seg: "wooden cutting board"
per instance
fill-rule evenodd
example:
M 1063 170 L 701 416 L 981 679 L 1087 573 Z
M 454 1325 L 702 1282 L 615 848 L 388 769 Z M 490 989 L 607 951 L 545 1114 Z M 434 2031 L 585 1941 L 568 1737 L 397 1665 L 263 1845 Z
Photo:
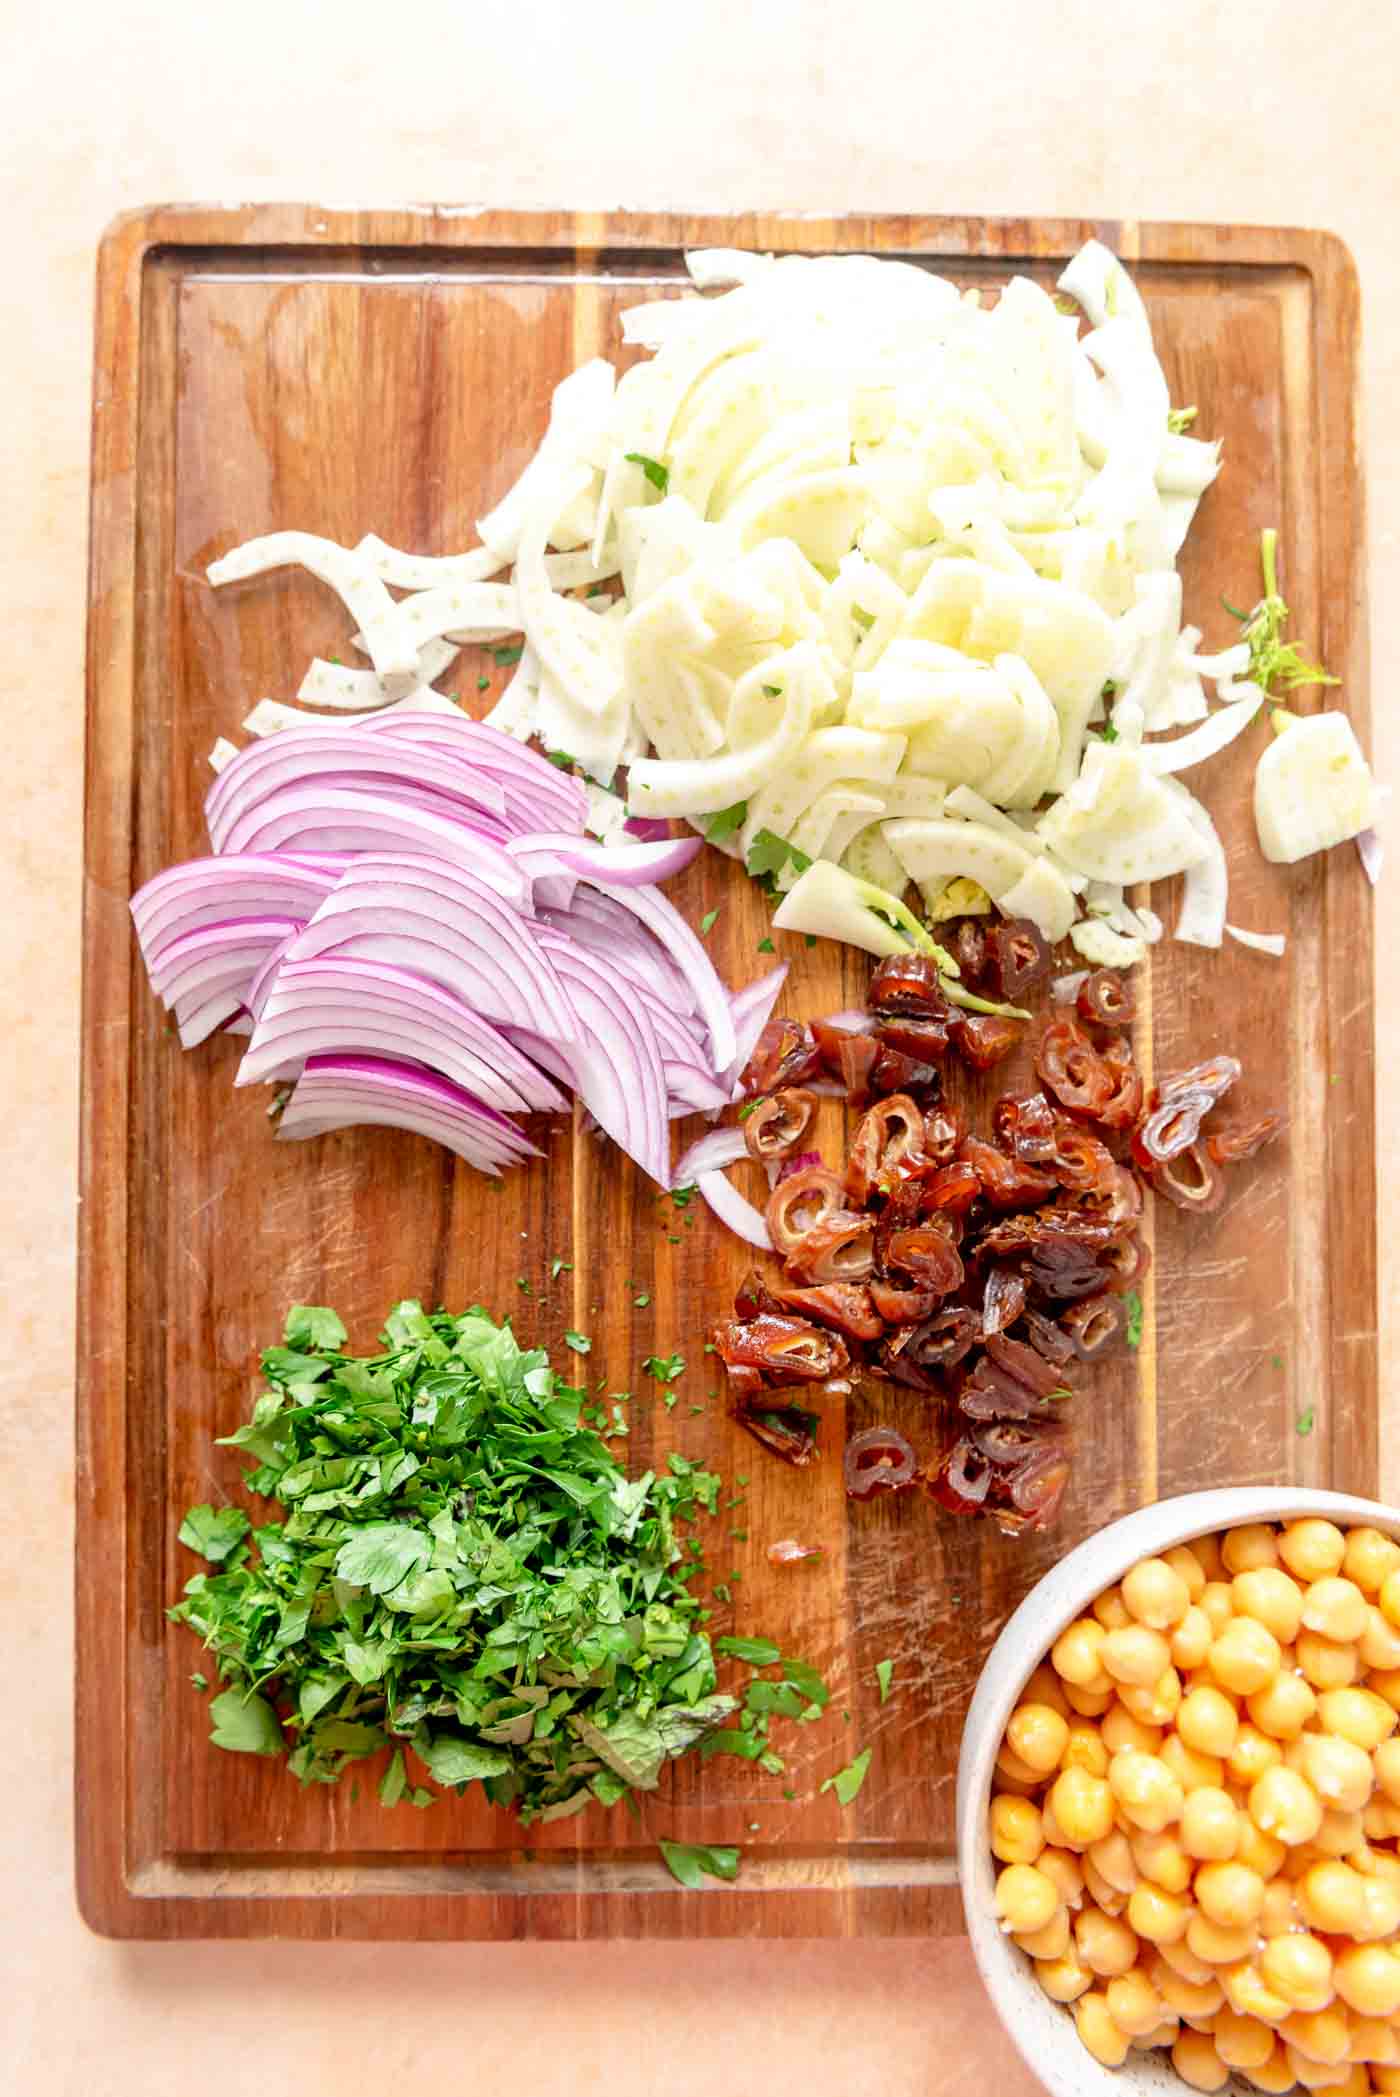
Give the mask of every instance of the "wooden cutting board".
M 309 1145 L 274 1144 L 262 1089 L 234 1092 L 237 1040 L 182 1053 L 145 981 L 126 914 L 129 894 L 160 867 L 202 851 L 207 751 L 263 694 L 290 698 L 311 655 L 345 648 L 346 620 L 324 590 L 293 573 L 217 597 L 203 579 L 208 560 L 249 536 L 283 527 L 452 552 L 531 454 L 554 382 L 584 357 L 617 353 L 619 310 L 682 283 L 685 245 L 895 252 L 984 288 L 1021 268 L 1045 282 L 1090 232 L 1119 251 L 1146 292 L 1175 400 L 1199 404 L 1198 431 L 1226 439 L 1226 472 L 1206 498 L 1183 561 L 1187 612 L 1218 645 L 1235 631 L 1219 600 L 1254 601 L 1258 530 L 1277 522 L 1297 633 L 1332 665 L 1363 740 L 1367 723 L 1354 273 L 1336 241 L 1301 232 L 1031 221 L 607 217 L 424 210 L 355 214 L 285 206 L 140 212 L 108 233 L 99 267 L 89 632 L 78 1482 L 78 1881 L 86 1919 L 112 1936 L 497 1937 L 906 1934 L 957 1927 L 951 1816 L 960 1721 L 987 1645 L 1030 1584 L 1069 1544 L 1138 1503 L 1199 1486 L 1286 1480 L 1374 1491 L 1377 1430 L 1371 903 L 1350 848 L 1296 870 L 1268 869 L 1252 843 L 1248 757 L 1230 752 L 1198 775 L 1231 848 L 1233 921 L 1290 934 L 1287 960 L 1164 945 L 1140 974 L 1139 1058 L 1158 1071 L 1228 1048 L 1244 1057 L 1243 1101 L 1288 1109 L 1290 1138 L 1242 1174 L 1227 1210 L 1203 1220 L 1158 1207 L 1141 1349 L 1099 1372 L 1079 1402 L 1076 1477 L 1056 1533 L 1017 1544 L 914 1498 L 847 1509 L 838 1460 L 845 1430 L 892 1418 L 927 1449 L 935 1421 L 911 1396 L 873 1385 L 825 1429 L 826 1460 L 815 1474 L 788 1471 L 730 1425 L 703 1342 L 747 1260 L 707 1214 L 678 1210 L 581 1126 L 555 1125 L 543 1160 L 495 1192 L 440 1149 L 395 1132 L 354 1131 Z M 384 1813 L 372 1782 L 303 1792 L 279 1765 L 210 1749 L 196 1643 L 163 1616 L 196 1563 L 174 1538 L 185 1505 L 236 1493 L 241 1467 L 215 1444 L 249 1409 L 255 1358 L 295 1299 L 335 1304 L 366 1349 L 391 1301 L 406 1293 L 459 1308 L 479 1299 L 556 1352 L 569 1326 L 592 1336 L 589 1371 L 631 1398 L 628 1460 L 638 1468 L 678 1447 L 738 1479 L 708 1555 L 733 1592 L 712 1628 L 772 1635 L 826 1669 L 837 1693 L 824 1725 L 780 1728 L 781 1778 L 729 1760 L 677 1767 L 638 1818 L 600 1811 L 528 1834 L 476 1797 Z M 692 919 L 717 906 L 712 952 L 735 985 L 765 969 L 766 902 L 726 860 L 708 853 L 674 890 Z M 782 1009 L 810 1018 L 862 998 L 863 957 L 778 936 L 792 969 Z M 743 1844 L 736 1887 L 684 1893 L 658 1862 L 656 1835 Z M 819 1783 L 867 1744 L 874 1756 L 859 1800 L 844 1812 Z M 468 651 L 454 675 L 465 700 L 489 706 L 503 673 Z M 668 1411 L 641 1361 L 676 1349 L 689 1361 Z M 765 1546 L 786 1535 L 823 1545 L 822 1562 L 774 1570 Z M 888 1657 L 895 1689 L 882 1708 L 873 1670 Z

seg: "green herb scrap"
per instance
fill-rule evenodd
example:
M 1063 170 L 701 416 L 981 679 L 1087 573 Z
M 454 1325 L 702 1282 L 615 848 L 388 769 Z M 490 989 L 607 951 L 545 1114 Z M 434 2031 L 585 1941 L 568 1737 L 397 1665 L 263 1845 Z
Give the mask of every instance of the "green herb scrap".
M 741 1852 L 735 1847 L 681 1844 L 661 1838 L 658 1845 L 666 1865 L 676 1879 L 689 1890 L 702 1890 L 706 1876 L 732 1883 L 738 1876 Z
M 624 455 L 627 461 L 638 465 L 642 470 L 647 481 L 663 495 L 667 492 L 669 480 L 669 468 L 664 464 L 644 454 L 637 452 L 629 452 Z
M 1122 1297 L 1126 1318 L 1124 1337 L 1129 1348 L 1138 1349 L 1142 1340 L 1144 1311 L 1141 1296 L 1137 1290 L 1130 1290 Z
M 750 845 L 745 862 L 747 871 L 773 898 L 779 895 L 779 878 L 790 863 L 796 875 L 805 872 L 812 864 L 811 858 L 787 840 L 766 829 L 759 829 Z
M 862 1788 L 872 1757 L 873 1749 L 865 1748 L 846 1767 L 824 1780 L 820 1787 L 821 1792 L 834 1790 L 841 1807 L 850 1806 Z
M 1277 531 L 1271 527 L 1261 532 L 1260 555 L 1264 594 L 1249 612 L 1242 612 L 1227 603 L 1226 609 L 1241 622 L 1241 637 L 1250 648 L 1250 676 L 1268 695 L 1310 685 L 1335 685 L 1340 681 L 1319 663 L 1308 660 L 1293 642 L 1283 640 L 1283 629 L 1289 617 L 1289 607 L 1279 593 L 1277 571 Z
M 334 1783 L 349 1764 L 393 1749 L 380 1789 L 386 1803 L 429 1804 L 434 1793 L 408 1781 L 407 1750 L 439 1788 L 481 1782 L 496 1805 L 513 1807 L 525 1822 L 554 1819 L 655 1786 L 664 1763 L 701 1743 L 737 1710 L 735 1698 L 717 1693 L 714 1661 L 676 1525 L 717 1504 L 720 1479 L 678 1454 L 664 1471 L 628 1479 L 600 1438 L 579 1423 L 584 1397 L 479 1308 L 454 1317 L 404 1301 L 391 1312 L 377 1356 L 349 1357 L 335 1314 L 300 1306 L 288 1323 L 287 1343 L 263 1354 L 265 1390 L 230 1443 L 252 1460 L 248 1492 L 280 1503 L 285 1518 L 250 1522 L 240 1510 L 191 1509 L 179 1533 L 209 1560 L 170 1615 L 200 1635 L 226 1686 L 210 1703 L 214 1743 L 235 1752 L 286 1756 L 302 1783 Z
M 894 1659 L 886 1658 L 876 1663 L 875 1671 L 879 1692 L 879 1700 L 882 1705 L 887 1701 L 891 1691 L 894 1667 Z

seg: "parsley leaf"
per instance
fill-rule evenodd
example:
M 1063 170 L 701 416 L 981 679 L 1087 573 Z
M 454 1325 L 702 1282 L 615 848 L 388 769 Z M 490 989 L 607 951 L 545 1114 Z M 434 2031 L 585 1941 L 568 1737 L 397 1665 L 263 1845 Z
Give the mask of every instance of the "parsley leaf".
M 242 1509 L 231 1506 L 216 1510 L 207 1503 L 189 1509 L 178 1531 L 178 1539 L 214 1564 L 221 1564 L 229 1559 L 250 1529 L 249 1519 Z
M 781 1658 L 780 1649 L 769 1640 L 727 1636 L 715 1640 L 715 1650 L 719 1653 L 756 1667 L 762 1667 L 776 1663 Z
M 1315 1423 L 1315 1408 L 1310 1406 L 1298 1417 L 1296 1424 L 1296 1432 L 1301 1437 L 1306 1437 L 1312 1433 Z
M 784 838 L 765 828 L 757 832 L 745 858 L 746 869 L 772 896 L 778 893 L 778 878 L 790 863 L 798 875 L 812 866 L 811 858 Z
M 572 1330 L 566 1330 L 564 1337 L 565 1344 L 575 1353 L 581 1356 L 585 1356 L 591 1352 L 592 1344 L 591 1338 Z
M 664 464 L 644 454 L 637 452 L 623 454 L 627 461 L 640 466 L 648 482 L 664 495 L 667 490 L 669 481 L 669 468 Z
M 894 1664 L 893 1659 L 887 1658 L 876 1663 L 875 1671 L 879 1692 L 881 1706 L 887 1701 L 891 1692 Z
M 775 946 L 771 937 L 765 937 L 757 943 L 757 952 L 771 954 L 775 952 Z
M 1118 740 L 1118 732 L 1112 721 L 1106 721 L 1098 732 L 1102 741 L 1111 744 Z
M 499 646 L 492 649 L 492 658 L 496 665 L 503 668 L 517 665 L 523 656 L 523 643 Z
M 573 1263 L 565 1260 L 561 1257 L 554 1257 L 550 1264 L 551 1279 L 558 1279 L 561 1273 L 573 1271 Z
M 289 1310 L 285 1324 L 285 1341 L 288 1348 L 307 1353 L 329 1353 L 337 1351 L 344 1346 L 347 1336 L 346 1328 L 334 1311 L 321 1307 L 297 1304 Z
M 578 763 L 571 753 L 561 749 L 555 749 L 544 753 L 548 762 L 561 770 L 570 770 Z
M 820 1787 L 822 1793 L 833 1789 L 840 1804 L 844 1807 L 852 1803 L 862 1788 L 872 1757 L 873 1749 L 865 1748 L 846 1767 L 824 1780 Z
M 717 920 L 720 908 L 716 906 L 704 913 L 699 922 L 698 930 L 702 937 L 708 935 Z
M 266 1755 L 281 1754 L 286 1745 L 282 1727 L 271 1704 L 260 1695 L 246 1695 L 236 1690 L 228 1690 L 213 1699 L 209 1707 L 213 1728 L 211 1739 L 213 1744 L 231 1751 Z
M 673 1383 L 686 1368 L 686 1360 L 681 1354 L 676 1353 L 666 1357 L 649 1356 L 642 1362 L 642 1369 L 660 1383 L 667 1384 Z
M 732 1883 L 737 1879 L 741 1853 L 737 1847 L 681 1844 L 660 1837 L 658 1845 L 667 1867 L 680 1884 L 691 1890 L 702 1890 L 706 1876 Z
M 1125 1294 L 1123 1301 L 1126 1314 L 1125 1339 L 1128 1346 L 1135 1349 L 1140 1345 L 1143 1329 L 1143 1303 L 1138 1290 L 1131 1290 Z
M 726 839 L 740 829 L 747 817 L 748 807 L 746 802 L 741 801 L 713 815 L 705 831 L 707 841 L 718 843 Z
M 808 1663 L 800 1660 L 787 1658 L 783 1660 L 782 1665 L 785 1680 L 794 1686 L 813 1704 L 824 1709 L 830 1699 L 830 1690 L 819 1672 Z
M 1197 418 L 1200 409 L 1195 405 L 1170 410 L 1167 418 L 1169 431 L 1174 434 L 1182 434 L 1188 431 Z

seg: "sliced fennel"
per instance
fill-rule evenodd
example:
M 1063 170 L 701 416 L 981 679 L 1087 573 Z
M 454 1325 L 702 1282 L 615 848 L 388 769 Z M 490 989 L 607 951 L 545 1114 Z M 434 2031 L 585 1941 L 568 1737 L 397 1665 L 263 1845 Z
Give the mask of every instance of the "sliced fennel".
M 1255 774 L 1254 807 L 1260 845 L 1266 858 L 1277 863 L 1291 863 L 1359 835 L 1371 825 L 1375 812 L 1375 790 L 1371 773 L 1349 720 L 1340 712 L 1330 711 L 1292 720 L 1261 755 Z

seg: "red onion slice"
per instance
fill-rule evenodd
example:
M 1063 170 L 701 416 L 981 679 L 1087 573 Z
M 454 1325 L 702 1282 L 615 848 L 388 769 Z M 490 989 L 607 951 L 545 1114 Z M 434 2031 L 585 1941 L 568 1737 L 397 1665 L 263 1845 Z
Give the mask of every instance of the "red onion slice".
M 674 1169 L 672 1185 L 677 1187 L 691 1184 L 703 1173 L 721 1171 L 746 1155 L 746 1140 L 742 1127 L 727 1127 L 707 1132 L 686 1149 Z
M 381 1125 L 408 1129 L 445 1145 L 484 1172 L 496 1177 L 502 1166 L 538 1152 L 512 1123 L 444 1079 L 385 1059 L 339 1056 L 315 1059 L 300 1078 L 280 1120 L 277 1133 L 281 1140 L 297 1140 L 352 1125 Z
M 505 818 L 507 798 L 500 783 L 469 766 L 464 753 L 439 746 L 406 747 L 383 739 L 374 744 L 351 728 L 336 726 L 289 729 L 243 748 L 218 776 L 205 798 L 206 819 L 215 849 L 239 817 L 283 787 L 308 781 L 326 783 L 332 773 L 346 782 L 359 777 L 369 791 L 393 795 L 401 787 L 432 790 L 437 798 Z
M 1368 882 L 1374 887 L 1378 884 L 1383 867 L 1385 854 L 1384 842 L 1374 828 L 1369 828 L 1359 833 L 1355 840 L 1356 848 Z
M 550 873 L 560 866 L 577 877 L 595 880 L 604 888 L 642 886 L 668 880 L 683 871 L 704 847 L 699 836 L 611 847 L 563 834 L 530 835 L 510 841 L 506 848 L 531 874 Z
M 281 789 L 228 831 L 223 844 L 231 851 L 285 851 L 319 848 L 367 853 L 418 853 L 464 866 L 517 905 L 528 905 L 528 879 L 497 843 L 478 835 L 464 825 L 398 799 L 363 792 L 314 786 Z
M 704 1171 L 697 1176 L 696 1184 L 702 1197 L 713 1213 L 735 1234 L 758 1249 L 771 1252 L 773 1246 L 766 1222 L 754 1205 L 731 1184 L 722 1171 Z

